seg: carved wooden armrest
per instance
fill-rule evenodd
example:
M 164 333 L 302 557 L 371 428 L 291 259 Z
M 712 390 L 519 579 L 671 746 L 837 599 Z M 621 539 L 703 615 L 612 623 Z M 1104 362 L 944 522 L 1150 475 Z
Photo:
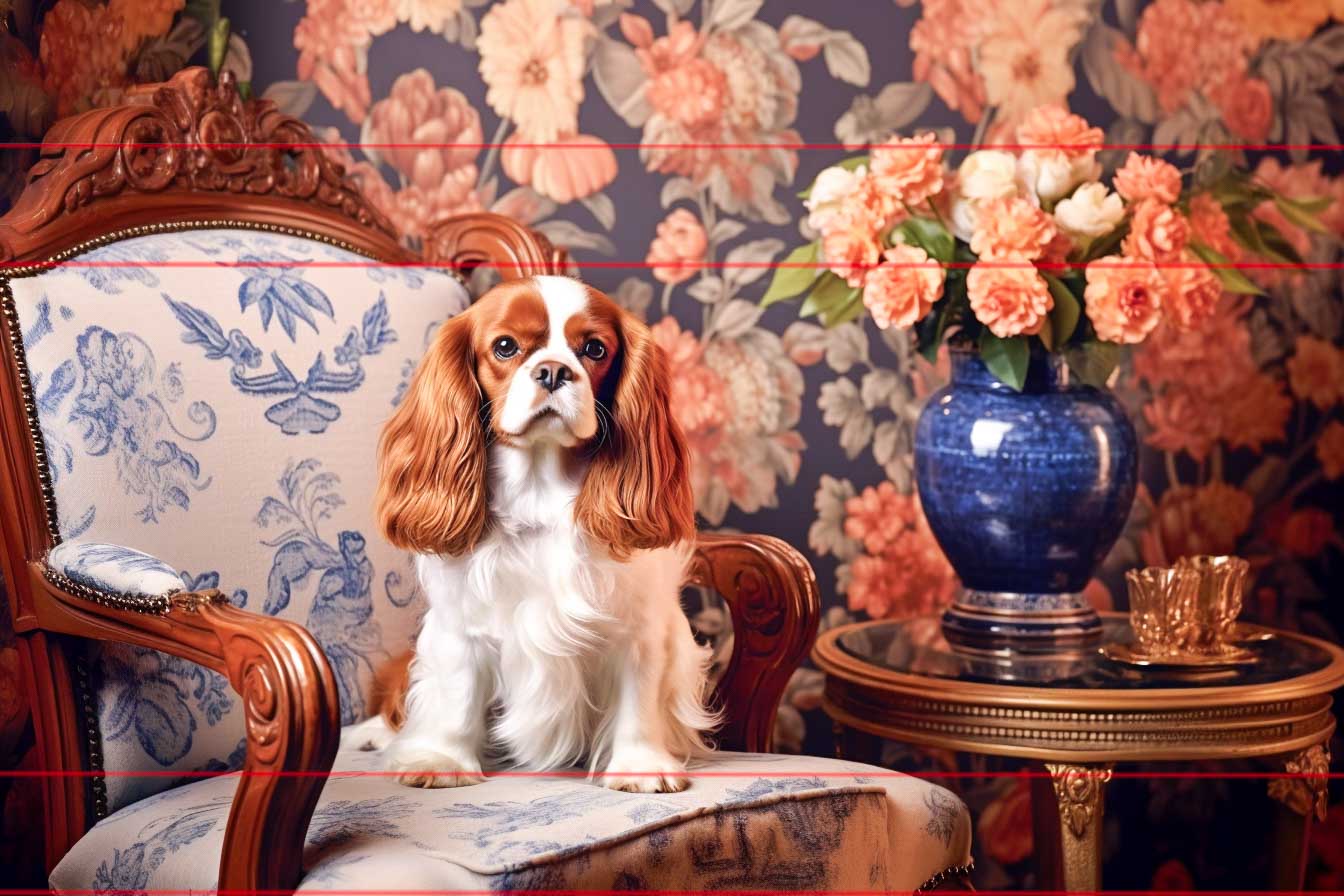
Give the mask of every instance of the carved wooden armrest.
M 37 624 L 45 630 L 153 648 L 223 673 L 243 701 L 246 730 L 246 758 L 225 831 L 218 886 L 221 891 L 281 891 L 295 888 L 300 880 L 302 851 L 309 822 L 336 754 L 339 737 L 339 697 L 335 680 L 325 657 L 313 636 L 299 624 L 234 608 L 218 590 L 133 595 L 104 590 L 75 581 L 45 563 L 31 563 L 30 572 Z
M 564 274 L 569 268 L 569 257 L 566 250 L 554 247 L 546 237 L 503 215 L 483 212 L 450 217 L 430 226 L 422 247 L 425 262 L 452 267 L 466 277 L 477 267 L 488 264 L 499 267 L 501 280 L 540 274 Z
M 731 614 L 734 638 L 732 656 L 714 695 L 716 705 L 723 708 L 726 720 L 717 737 L 722 747 L 757 752 L 769 751 L 778 706 L 792 673 L 809 652 L 816 635 L 820 617 L 820 603 L 814 572 L 801 554 L 786 543 L 771 536 L 700 533 L 691 568 L 691 583 L 714 589 L 726 599 Z

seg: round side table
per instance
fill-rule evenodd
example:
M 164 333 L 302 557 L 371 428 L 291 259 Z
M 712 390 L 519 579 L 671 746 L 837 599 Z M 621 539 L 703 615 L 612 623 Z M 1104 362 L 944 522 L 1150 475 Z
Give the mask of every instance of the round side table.
M 1105 790 L 1115 763 L 1279 757 L 1289 777 L 1270 779 L 1268 794 L 1279 803 L 1274 861 L 1276 888 L 1301 891 L 1311 815 L 1324 819 L 1330 738 L 1335 726 L 1331 693 L 1344 684 L 1344 650 L 1315 638 L 1243 625 L 1238 634 L 1257 657 L 1255 663 L 1199 674 L 1164 674 L 1115 663 L 1094 650 L 1051 656 L 969 652 L 946 643 L 936 616 L 911 620 L 866 622 L 835 628 L 820 635 L 812 656 L 826 676 L 822 707 L 836 725 L 838 751 L 852 758 L 874 761 L 882 739 L 965 752 L 1040 761 L 1048 773 L 1033 780 L 1032 803 L 1042 889 L 1100 890 L 1100 836 Z M 1127 616 L 1104 613 L 1102 643 L 1133 643 Z

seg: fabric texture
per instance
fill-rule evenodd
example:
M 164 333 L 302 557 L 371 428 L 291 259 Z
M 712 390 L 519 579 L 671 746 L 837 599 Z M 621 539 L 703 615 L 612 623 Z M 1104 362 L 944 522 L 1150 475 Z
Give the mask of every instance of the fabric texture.
M 237 606 L 298 621 L 313 633 L 328 656 L 340 687 L 343 724 L 360 718 L 377 663 L 408 646 L 417 623 L 417 594 L 410 559 L 375 536 L 373 501 L 377 436 L 438 324 L 469 304 L 466 289 L 449 273 L 429 269 L 371 266 L 368 259 L 316 240 L 245 230 L 200 230 L 139 236 L 92 250 L 74 261 L 113 263 L 102 266 L 70 264 L 11 281 L 56 499 L 63 544 L 51 560 L 74 580 L 130 594 L 219 587 Z M 94 645 L 91 664 L 107 770 L 235 768 L 242 755 L 241 705 L 222 677 L 178 658 L 123 645 Z M 113 810 L 170 784 L 169 777 L 108 777 L 108 801 Z
M 48 554 L 47 563 L 54 571 L 79 584 L 100 590 L 131 596 L 162 596 L 183 590 L 183 581 L 170 565 L 155 557 L 120 545 L 74 540 L 57 545 Z
M 301 890 L 472 890 L 566 889 L 587 890 L 911 890 L 941 870 L 968 862 L 971 824 L 961 800 L 934 784 L 869 766 L 814 757 L 722 753 L 696 767 L 690 789 L 678 794 L 630 794 L 604 789 L 577 772 L 567 776 L 505 776 L 464 788 L 422 790 L 404 787 L 387 775 L 348 775 L 329 778 L 309 829 Z M 51 884 L 57 891 L 192 890 L 216 887 L 220 851 L 236 777 L 224 776 L 200 780 L 128 806 L 96 825 L 51 872 Z M 379 771 L 379 755 L 342 750 L 334 766 L 338 772 Z

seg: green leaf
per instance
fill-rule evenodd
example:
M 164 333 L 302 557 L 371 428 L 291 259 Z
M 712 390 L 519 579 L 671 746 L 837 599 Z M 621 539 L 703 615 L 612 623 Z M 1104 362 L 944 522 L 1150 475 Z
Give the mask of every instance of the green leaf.
M 1287 204 L 1307 213 L 1315 215 L 1325 211 L 1330 207 L 1334 200 L 1330 197 L 1321 197 L 1306 199 L 1277 196 L 1275 201 Z
M 220 12 L 220 0 L 187 0 L 182 12 L 184 17 L 193 19 L 200 23 L 206 31 L 210 30 L 218 19 Z
M 799 311 L 800 317 L 805 317 L 833 313 L 849 300 L 852 293 L 860 291 L 849 286 L 845 280 L 828 271 L 822 276 L 804 301 Z
M 1049 321 L 1052 331 L 1053 345 L 1047 343 L 1047 348 L 1053 349 L 1063 345 L 1073 336 L 1081 314 L 1081 307 L 1075 295 L 1061 279 L 1049 273 L 1041 271 L 1054 301 L 1054 306 L 1050 313 Z
M 832 328 L 853 320 L 861 314 L 864 308 L 862 300 L 862 289 L 852 289 L 850 296 L 838 307 L 821 314 L 820 319 L 823 325 L 828 328 Z
M 772 280 L 760 303 L 764 307 L 787 299 L 791 299 L 806 291 L 819 278 L 819 271 L 814 267 L 805 267 L 816 262 L 819 251 L 819 243 L 814 242 L 799 247 L 792 251 L 775 270 Z
M 865 155 L 848 158 L 841 161 L 830 167 L 839 167 L 849 171 L 853 171 L 863 165 L 867 165 L 869 161 L 869 156 Z M 810 198 L 812 186 L 798 193 L 798 197 L 804 199 Z
M 1128 222 L 1124 222 L 1110 232 L 1089 243 L 1084 261 L 1094 260 L 1114 253 L 1128 234 L 1130 229 Z
M 1188 244 L 1190 249 L 1205 262 L 1210 265 L 1213 272 L 1219 279 L 1225 291 L 1238 294 L 1255 295 L 1263 295 L 1263 290 L 1236 268 L 1228 266 L 1232 263 L 1219 252 L 1200 243 L 1192 241 Z
M 932 258 L 945 264 L 953 260 L 956 246 L 955 237 L 939 222 L 930 218 L 911 217 L 896 228 L 893 233 L 900 236 L 905 243 L 921 248 Z
M 1065 352 L 1065 360 L 1073 374 L 1085 384 L 1103 389 L 1119 362 L 1121 353 L 1121 346 L 1115 343 L 1096 340 L 1091 340 Z
M 212 74 L 218 75 L 227 52 L 230 29 L 230 23 L 228 18 L 222 17 L 215 21 L 209 35 L 208 44 L 208 60 L 209 68 Z
M 1328 229 L 1319 221 L 1316 215 L 1281 197 L 1276 196 L 1274 202 L 1279 211 L 1292 223 L 1304 229 L 1319 233 L 1327 233 Z
M 979 352 L 981 359 L 994 376 L 1019 393 L 1024 386 L 1029 359 L 1029 351 L 1028 340 L 1020 335 L 1002 340 L 987 329 L 982 332 L 979 342 Z
M 1040 329 L 1035 334 L 1040 341 L 1043 347 L 1048 351 L 1052 351 L 1055 349 L 1053 324 L 1051 318 L 1048 316 L 1042 320 Z

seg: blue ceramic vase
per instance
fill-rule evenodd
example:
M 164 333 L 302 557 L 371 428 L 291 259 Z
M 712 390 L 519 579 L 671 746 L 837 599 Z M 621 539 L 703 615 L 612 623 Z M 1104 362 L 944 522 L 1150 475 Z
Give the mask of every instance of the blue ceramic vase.
M 1055 356 L 1032 357 L 1021 393 L 998 380 L 971 350 L 953 350 L 951 383 L 931 396 L 918 421 L 915 438 L 915 474 L 922 505 L 934 535 L 963 583 L 963 593 L 943 619 L 947 639 L 963 644 L 1051 650 L 1087 642 L 1100 634 L 1100 620 L 1081 592 L 1121 532 L 1134 499 L 1137 475 L 1137 448 L 1134 428 L 1119 403 L 1109 392 L 1064 381 L 1062 362 Z

